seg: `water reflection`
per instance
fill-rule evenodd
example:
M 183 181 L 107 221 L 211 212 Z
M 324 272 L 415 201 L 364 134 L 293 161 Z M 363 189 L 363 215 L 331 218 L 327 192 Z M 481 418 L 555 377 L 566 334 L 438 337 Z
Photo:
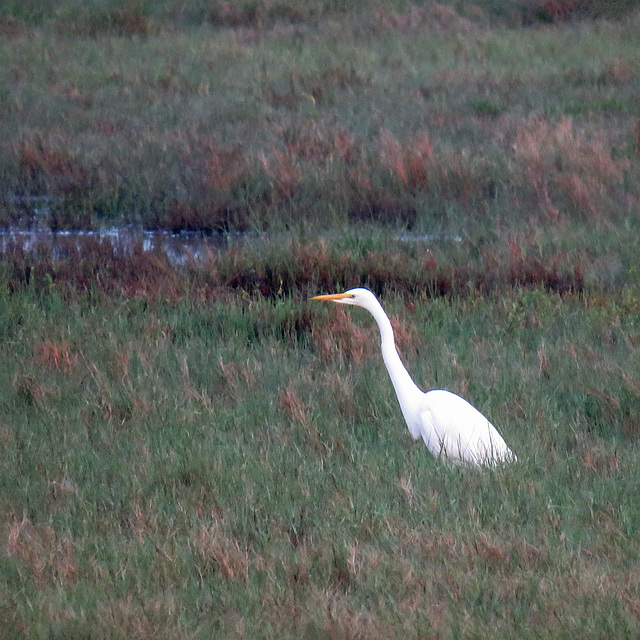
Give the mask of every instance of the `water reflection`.
M 63 259 L 69 255 L 70 249 L 76 249 L 79 253 L 88 242 L 96 242 L 108 244 L 115 253 L 130 253 L 139 247 L 145 252 L 161 251 L 173 264 L 180 265 L 201 258 L 209 252 L 228 249 L 232 245 L 242 245 L 260 238 L 260 234 L 249 232 L 226 234 L 204 234 L 196 232 L 188 232 L 172 233 L 168 231 L 152 231 L 131 227 L 114 227 L 95 231 L 89 230 L 53 231 L 46 229 L 34 229 L 12 228 L 0 230 L 0 249 L 3 253 L 14 247 L 35 255 L 41 254 L 51 256 L 55 259 Z
M 89 245 L 97 243 L 108 245 L 112 253 L 125 255 L 137 250 L 145 252 L 162 252 L 175 266 L 202 259 L 212 252 L 225 251 L 232 247 L 244 247 L 258 243 L 275 241 L 275 238 L 265 233 L 249 232 L 238 232 L 221 234 L 206 234 L 198 232 L 185 232 L 173 233 L 169 231 L 156 230 L 152 231 L 132 226 L 114 227 L 97 230 L 79 230 L 55 231 L 37 226 L 33 228 L 24 228 L 20 227 L 0 229 L 0 253 L 18 249 L 35 256 L 45 256 L 60 260 L 79 253 Z M 394 237 L 395 241 L 404 244 L 437 244 L 449 242 L 458 243 L 462 242 L 462 237 L 451 234 L 436 233 L 427 235 L 415 234 L 403 234 Z M 331 231 L 323 236 L 330 239 Z
M 249 232 L 210 233 L 182 231 L 178 233 L 162 230 L 146 230 L 139 226 L 131 225 L 115 226 L 98 230 L 75 230 L 53 231 L 48 227 L 52 204 L 59 202 L 60 198 L 32 195 L 28 196 L 14 196 L 9 198 L 15 213 L 21 221 L 14 227 L 0 229 L 0 251 L 4 253 L 12 249 L 18 249 L 36 256 L 40 255 L 60 259 L 67 258 L 75 252 L 80 253 L 87 244 L 96 242 L 108 244 L 114 253 L 127 254 L 140 248 L 144 252 L 162 251 L 174 265 L 181 265 L 193 260 L 197 261 L 211 252 L 223 251 L 233 247 L 242 247 L 259 242 L 270 242 L 277 239 L 265 233 Z M 436 232 L 431 234 L 407 233 L 395 235 L 393 239 L 400 243 L 414 245 L 426 244 L 459 243 L 463 242 L 462 236 L 444 232 Z M 334 231 L 327 230 L 322 236 L 330 241 Z

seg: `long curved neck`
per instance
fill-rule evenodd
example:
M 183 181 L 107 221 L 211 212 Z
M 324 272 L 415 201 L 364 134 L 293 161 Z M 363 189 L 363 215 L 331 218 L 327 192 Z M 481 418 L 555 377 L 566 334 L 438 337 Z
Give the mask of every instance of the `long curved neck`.
M 406 419 L 409 405 L 409 400 L 417 394 L 421 394 L 421 391 L 414 382 L 404 366 L 396 349 L 393 330 L 391 323 L 381 306 L 378 304 L 373 308 L 369 309 L 377 323 L 381 334 L 381 349 L 383 358 L 403 413 Z

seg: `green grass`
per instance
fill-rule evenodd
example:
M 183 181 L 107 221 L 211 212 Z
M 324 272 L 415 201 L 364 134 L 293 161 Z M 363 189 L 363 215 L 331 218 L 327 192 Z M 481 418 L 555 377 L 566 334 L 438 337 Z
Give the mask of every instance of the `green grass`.
M 3 523 L 0 615 L 6 637 L 255 637 L 483 637 L 489 633 L 502 637 L 634 637 L 638 632 L 638 427 L 640 364 L 637 353 L 640 302 L 632 290 L 615 297 L 546 295 L 542 290 L 518 291 L 495 298 L 479 296 L 419 301 L 409 310 L 396 295 L 383 300 L 391 316 L 402 324 L 398 342 L 409 368 L 423 387 L 441 386 L 462 393 L 490 416 L 519 456 L 517 465 L 486 472 L 451 469 L 434 460 L 423 445 L 410 439 L 379 356 L 375 326 L 365 312 L 346 313 L 298 298 L 269 302 L 254 297 L 210 304 L 180 301 L 150 305 L 134 299 L 64 298 L 58 292 L 3 294 L 1 323 L 3 359 L 0 477 Z M 287 330 L 301 306 L 310 314 L 312 333 Z
M 250 238 L 228 235 L 229 245 L 177 267 L 161 252 L 94 239 L 59 238 L 60 254 L 3 240 L 0 261 L 0 625 L 2 638 L 278 638 L 637 638 L 640 630 L 639 536 L 640 312 L 638 230 L 640 175 L 637 101 L 640 73 L 637 9 L 619 20 L 584 19 L 584 4 L 571 11 L 561 2 L 421 4 L 283 1 L 182 3 L 144 0 L 124 3 L 0 2 L 0 224 L 90 229 L 129 221 L 150 228 L 211 231 L 268 230 Z M 311 303 L 309 296 L 359 285 L 375 290 L 395 323 L 399 350 L 421 388 L 447 388 L 468 398 L 496 424 L 519 459 L 515 465 L 482 471 L 444 466 L 408 435 L 379 353 L 377 329 L 365 311 Z M 634 7 L 622 1 L 608 4 L 615 12 Z

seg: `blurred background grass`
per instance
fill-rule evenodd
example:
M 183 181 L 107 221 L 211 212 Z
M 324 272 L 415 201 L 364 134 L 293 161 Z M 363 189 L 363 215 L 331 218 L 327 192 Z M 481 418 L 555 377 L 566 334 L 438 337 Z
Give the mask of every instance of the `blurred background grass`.
M 48 225 L 52 229 L 92 228 L 133 222 L 151 229 L 222 231 L 277 229 L 367 221 L 420 231 L 489 229 L 558 219 L 593 224 L 627 217 L 638 201 L 638 103 L 637 10 L 614 22 L 575 16 L 525 27 L 483 5 L 377 3 L 361 6 L 263 2 L 203 4 L 210 13 L 241 12 L 236 22 L 219 26 L 190 3 L 189 13 L 181 14 L 182 3 L 40 4 L 38 15 L 20 17 L 19 5 L 5 5 L 0 132 L 2 136 L 0 223 Z M 116 15 L 136 16 L 145 29 L 118 30 Z M 102 29 L 79 28 L 88 19 L 105 21 Z M 46 199 L 47 207 L 34 205 L 34 197 Z M 63 27 L 68 23 L 78 26 L 79 34 Z M 524 7 L 509 3 L 511 13 Z M 249 18 L 252 10 L 265 18 Z

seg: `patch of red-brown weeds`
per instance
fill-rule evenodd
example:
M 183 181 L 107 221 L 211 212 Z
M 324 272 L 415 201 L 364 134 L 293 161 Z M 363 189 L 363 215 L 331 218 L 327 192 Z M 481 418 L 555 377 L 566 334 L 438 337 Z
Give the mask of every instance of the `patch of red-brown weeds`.
M 132 594 L 120 599 L 112 598 L 102 598 L 96 609 L 96 619 L 101 628 L 115 630 L 120 637 L 133 638 L 140 640 L 155 640 L 169 637 L 178 640 L 186 640 L 190 635 L 180 627 L 177 599 L 170 594 L 163 593 L 157 597 L 145 599 L 144 604 Z
M 193 400 L 204 408 L 206 411 L 211 412 L 214 406 L 214 403 L 210 393 L 205 390 L 202 390 L 195 387 L 190 376 L 190 371 L 186 357 L 182 363 L 181 367 L 185 396 Z
M 424 132 L 402 145 L 390 134 L 386 131 L 382 133 L 380 145 L 380 159 L 383 165 L 398 178 L 401 184 L 411 190 L 428 185 L 429 176 L 434 167 L 434 155 L 428 132 Z
M 302 175 L 302 171 L 292 153 L 275 151 L 270 159 L 263 155 L 260 158 L 264 171 L 270 182 L 271 192 L 270 203 L 275 204 L 285 202 L 293 196 L 297 191 Z
M 305 184 L 318 183 L 340 179 L 326 177 L 336 163 L 347 166 L 355 161 L 355 143 L 343 129 L 321 128 L 309 122 L 303 125 L 275 132 L 282 137 L 282 147 L 250 156 L 239 146 L 222 146 L 213 141 L 200 140 L 189 143 L 182 153 L 183 164 L 194 177 L 194 186 L 191 192 L 181 197 L 173 197 L 154 213 L 150 228 L 166 228 L 175 232 L 183 230 L 218 231 L 242 231 L 263 223 L 267 216 L 277 216 L 278 212 L 304 191 Z M 332 183 L 328 188 L 336 189 L 340 186 Z
M 181 150 L 181 161 L 186 173 L 195 178 L 189 192 L 181 196 L 172 196 L 155 208 L 145 225 L 151 229 L 169 230 L 175 233 L 182 231 L 218 232 L 225 231 L 244 231 L 249 229 L 251 221 L 249 207 L 238 196 L 251 181 L 258 182 L 263 178 L 243 149 L 238 145 L 228 146 L 220 145 L 215 140 L 203 139 L 193 140 L 191 134 L 187 133 L 180 138 Z M 269 202 L 270 195 L 266 189 L 260 196 L 264 204 Z M 253 202 L 253 206 L 259 206 L 261 202 Z
M 562 292 L 581 292 L 584 286 L 584 276 L 582 263 L 578 262 L 572 264 L 562 264 L 564 256 L 560 253 L 548 258 L 527 251 L 522 245 L 522 241 L 512 235 L 509 239 L 509 262 L 508 271 L 496 265 L 496 274 L 503 283 L 507 283 L 511 286 L 542 286 L 548 290 Z M 498 262 L 493 255 L 489 261 Z
M 69 535 L 59 535 L 51 526 L 36 527 L 27 518 L 20 521 L 14 521 L 9 524 L 7 537 L 4 544 L 5 551 L 11 556 L 18 557 L 29 569 L 30 577 L 38 587 L 60 585 L 69 586 L 75 582 L 77 569 L 75 565 L 73 543 Z
M 69 372 L 75 368 L 78 362 L 78 355 L 72 352 L 67 342 L 60 342 L 44 340 L 35 345 L 34 352 L 34 361 L 40 368 L 65 372 Z
M 54 255 L 52 247 L 44 244 L 28 251 L 15 243 L 9 243 L 0 254 L 0 261 L 3 265 L 5 278 L 9 291 L 30 288 L 36 291 L 54 289 L 61 295 L 74 295 L 84 292 L 101 292 L 109 295 L 116 294 L 153 300 L 158 297 L 173 300 L 183 297 L 189 280 L 175 269 L 162 251 L 145 252 L 140 244 L 129 250 L 110 240 L 102 241 L 93 237 L 86 237 L 77 242 L 73 240 L 62 241 L 57 250 L 58 255 Z M 208 278 L 203 277 L 201 284 Z
M 344 129 L 324 129 L 312 123 L 306 123 L 303 127 L 288 129 L 283 136 L 288 152 L 300 160 L 317 163 L 333 162 L 338 159 L 351 163 L 355 157 L 354 141 Z
M 218 362 L 218 370 L 220 383 L 217 390 L 221 398 L 227 396 L 234 398 L 244 393 L 246 389 L 255 387 L 256 376 L 263 366 L 259 363 L 249 363 L 239 364 L 232 361 L 225 362 L 221 357 Z
M 505 114 L 499 118 L 473 120 L 469 125 L 481 128 L 494 149 L 502 149 L 503 171 L 490 159 L 467 149 L 443 148 L 426 128 L 396 137 L 386 128 L 372 140 L 365 140 L 341 126 L 323 121 L 285 119 L 263 125 L 272 141 L 268 150 L 227 144 L 186 127 L 166 133 L 151 127 L 145 133 L 145 145 L 165 148 L 180 165 L 186 188 L 164 183 L 154 167 L 142 165 L 141 173 L 121 178 L 130 171 L 116 160 L 93 164 L 78 154 L 67 134 L 31 135 L 9 146 L 16 168 L 17 196 L 41 196 L 49 199 L 49 227 L 59 229 L 92 227 L 100 213 L 124 210 L 133 202 L 148 202 L 148 210 L 142 212 L 147 228 L 212 232 L 267 228 L 273 218 L 312 215 L 321 222 L 325 216 L 346 221 L 376 221 L 396 227 L 414 225 L 423 206 L 442 216 L 451 204 L 454 211 L 466 211 L 477 219 L 495 203 L 498 183 L 516 209 L 554 221 L 575 217 L 597 221 L 624 202 L 635 207 L 639 197 L 631 179 L 638 170 L 610 131 L 590 129 L 567 118 L 556 120 L 535 115 L 521 120 Z M 335 91 L 368 82 L 347 66 L 333 66 L 309 78 L 293 73 L 285 96 L 297 109 L 301 100 L 317 101 Z M 439 81 L 443 86 L 485 84 L 488 79 L 468 70 L 442 72 Z M 451 9 L 437 5 L 428 9 L 408 8 L 403 20 L 451 18 Z M 603 78 L 618 85 L 628 81 L 630 66 L 615 61 L 602 70 Z M 80 104 L 90 104 L 91 98 L 72 84 L 49 89 Z M 95 125 L 103 135 L 126 135 L 107 119 Z M 640 146 L 638 124 L 633 122 L 626 145 Z M 326 198 L 330 202 L 325 211 L 305 206 Z M 437 113 L 430 121 L 431 128 L 439 125 Z
M 308 423 L 308 411 L 306 406 L 300 397 L 295 387 L 295 383 L 289 383 L 286 387 L 279 390 L 278 395 L 279 401 L 283 411 L 292 421 L 299 423 L 302 427 L 306 427 Z
M 298 380 L 291 380 L 286 386 L 278 391 L 278 398 L 281 410 L 289 420 L 299 425 L 301 433 L 311 449 L 321 456 L 325 455 L 327 449 L 314 421 L 309 418 L 309 409 L 298 393 L 297 386 Z M 299 526 L 289 531 L 290 538 L 294 547 L 303 544 L 305 535 L 303 525 L 301 521 Z M 277 436 L 280 441 L 285 442 L 287 438 L 286 431 Z
M 199 569 L 201 573 L 217 572 L 226 580 L 243 583 L 247 581 L 250 567 L 252 562 L 247 545 L 228 534 L 220 523 L 216 523 L 199 532 L 193 543 L 199 559 Z
M 15 150 L 18 168 L 18 179 L 21 190 L 26 194 L 57 193 L 63 195 L 67 193 L 77 193 L 89 186 L 90 172 L 84 167 L 67 151 L 57 148 L 42 137 L 37 137 L 33 140 L 22 141 Z M 65 141 L 61 139 L 59 147 L 64 147 Z
M 311 332 L 311 341 L 326 362 L 342 359 L 357 364 L 372 350 L 373 344 L 367 331 L 359 326 L 358 322 L 354 322 L 352 315 L 348 313 L 341 307 L 336 307 L 324 321 L 316 320 Z
M 190 198 L 184 199 L 175 198 L 161 210 L 155 213 L 147 225 L 149 229 L 160 230 L 167 229 L 174 233 L 186 232 L 206 232 L 248 231 L 250 227 L 250 221 L 249 212 L 246 208 L 238 207 L 230 203 L 219 202 L 216 197 L 209 195 L 195 199 Z
M 222 193 L 226 195 L 246 174 L 249 168 L 249 163 L 246 154 L 241 147 L 235 146 L 228 148 L 215 145 L 211 145 L 205 158 L 204 181 L 206 187 Z
M 563 118 L 556 125 L 534 115 L 517 126 L 513 148 L 513 154 L 532 188 L 540 208 L 551 220 L 556 220 L 560 214 L 573 211 L 589 219 L 597 219 L 606 201 L 624 181 L 625 173 L 629 168 L 629 160 L 623 157 L 614 158 L 612 154 L 612 143 L 604 133 L 589 134 L 576 128 L 571 118 Z
M 413 197 L 417 191 L 427 189 L 435 178 L 448 175 L 444 168 L 445 158 L 437 165 L 428 132 L 424 132 L 400 144 L 387 132 L 383 133 L 374 152 L 368 156 L 363 152 L 363 144 L 342 128 L 322 126 L 308 121 L 299 125 L 275 129 L 274 134 L 282 139 L 282 148 L 256 154 L 255 160 L 250 159 L 241 147 L 224 147 L 206 140 L 194 141 L 183 152 L 183 163 L 199 182 L 191 194 L 170 200 L 160 212 L 156 212 L 152 226 L 158 228 L 201 230 L 241 230 L 249 228 L 251 211 L 254 223 L 266 215 L 274 215 L 298 196 L 311 197 L 310 189 L 329 191 L 338 202 L 347 203 L 346 215 L 351 220 L 375 220 L 396 225 L 415 223 L 416 213 Z M 287 97 L 301 98 L 295 86 Z M 249 195 L 250 201 L 239 199 L 238 194 Z M 335 69 L 332 76 L 343 77 Z
M 403 542 L 403 546 L 413 549 L 429 561 L 460 563 L 469 566 L 486 566 L 498 571 L 509 573 L 513 572 L 517 569 L 539 569 L 549 562 L 549 555 L 546 549 L 534 545 L 522 538 L 514 538 L 504 537 L 493 534 L 481 534 L 472 539 L 461 539 L 457 536 L 447 532 L 435 533 L 427 535 L 418 535 L 411 531 Z
M 62 296 L 74 296 L 83 293 L 136 297 L 148 300 L 176 301 L 186 296 L 195 300 L 228 299 L 240 291 L 273 299 L 294 295 L 310 296 L 322 291 L 332 292 L 339 288 L 366 286 L 379 295 L 389 290 L 405 293 L 409 298 L 419 294 L 431 297 L 453 294 L 464 295 L 471 291 L 487 291 L 516 286 L 534 286 L 561 292 L 580 292 L 583 287 L 583 267 L 580 260 L 559 252 L 545 257 L 524 237 L 511 236 L 506 250 L 486 249 L 477 259 L 452 263 L 434 251 L 421 257 L 395 252 L 371 251 L 364 255 L 330 250 L 326 244 L 294 242 L 274 250 L 231 249 L 225 252 L 211 252 L 201 261 L 193 260 L 184 266 L 174 265 L 160 247 L 148 252 L 139 244 L 123 248 L 118 242 L 89 236 L 79 240 L 62 241 L 55 256 L 51 246 L 37 246 L 31 250 L 10 242 L 0 250 L 0 265 L 9 291 L 31 288 L 37 291 L 55 291 Z M 313 320 L 306 309 L 284 320 L 282 325 L 283 337 L 298 337 L 309 333 Z M 40 347 L 39 359 L 60 367 L 73 365 L 72 354 L 67 363 L 64 345 Z
M 616 473 L 619 468 L 619 459 L 616 451 L 612 452 L 604 449 L 601 447 L 595 446 L 585 450 L 582 455 L 582 463 L 585 469 L 590 472 L 607 476 Z
M 376 152 L 368 159 L 363 154 L 350 151 L 358 148 L 357 143 L 349 143 L 349 154 L 342 157 L 349 160 L 346 164 L 344 190 L 349 204 L 347 214 L 350 221 L 375 221 L 397 225 L 412 226 L 415 222 L 417 214 L 414 198 L 417 192 L 427 190 L 439 176 L 437 165 L 428 132 L 425 131 L 407 141 L 400 142 L 387 131 L 383 131 L 378 142 Z
M 421 5 L 408 3 L 403 11 L 376 10 L 369 28 L 375 33 L 387 31 L 421 31 L 428 29 L 440 35 L 448 35 L 454 33 L 467 34 L 475 28 L 472 21 L 462 16 L 454 9 L 446 4 L 438 3 L 431 3 L 427 5 Z

